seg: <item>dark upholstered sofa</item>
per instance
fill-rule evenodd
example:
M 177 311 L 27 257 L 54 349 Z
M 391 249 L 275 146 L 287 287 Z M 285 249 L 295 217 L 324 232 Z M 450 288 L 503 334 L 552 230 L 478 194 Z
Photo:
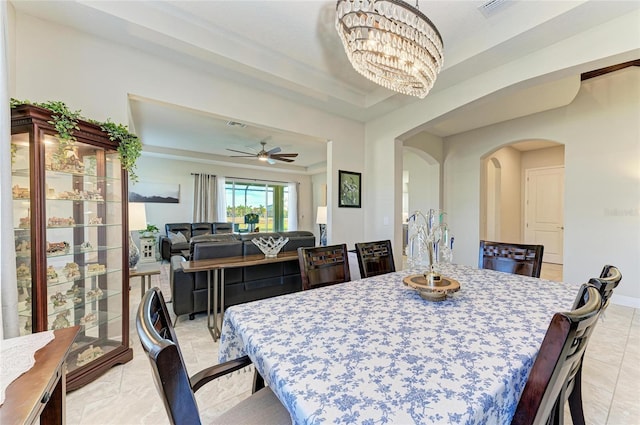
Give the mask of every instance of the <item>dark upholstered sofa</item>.
M 162 260 L 170 261 L 171 255 L 179 255 L 184 250 L 188 250 L 191 238 L 195 236 L 225 233 L 232 233 L 233 229 L 233 224 L 224 222 L 202 222 L 198 223 L 171 223 L 165 224 L 165 232 L 167 233 L 159 238 L 159 246 Z M 177 235 L 179 234 L 183 236 L 184 241 L 179 241 L 174 237 L 172 241 L 171 235 Z
M 302 289 L 299 265 L 297 261 L 284 262 L 229 269 L 225 271 L 225 307 L 251 301 L 298 291 Z M 190 245 L 191 259 L 196 260 L 257 254 L 262 253 L 250 239 L 262 237 L 289 237 L 288 242 L 281 251 L 296 251 L 298 247 L 308 247 L 315 246 L 315 237 L 313 233 L 304 231 L 293 231 L 292 232 L 266 233 L 218 234 L 194 237 Z M 185 273 L 183 269 L 183 262 L 187 261 L 182 255 L 171 256 L 170 274 L 173 308 L 177 316 L 188 314 L 192 320 L 195 313 L 205 312 L 207 307 L 207 272 Z

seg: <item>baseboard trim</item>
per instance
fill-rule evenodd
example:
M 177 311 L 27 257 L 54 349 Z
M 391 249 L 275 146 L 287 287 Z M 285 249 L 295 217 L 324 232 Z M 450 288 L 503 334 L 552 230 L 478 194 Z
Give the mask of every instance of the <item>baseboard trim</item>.
M 618 305 L 630 307 L 635 308 L 640 308 L 640 298 L 631 297 L 627 296 L 621 295 L 614 293 L 611 299 L 611 303 Z

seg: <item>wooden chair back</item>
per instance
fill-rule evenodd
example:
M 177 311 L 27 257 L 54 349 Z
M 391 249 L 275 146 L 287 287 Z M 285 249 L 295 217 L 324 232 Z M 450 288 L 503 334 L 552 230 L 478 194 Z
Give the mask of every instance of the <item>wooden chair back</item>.
M 622 278 L 621 272 L 615 266 L 605 265 L 601 273 L 599 278 L 594 278 L 590 279 L 589 284 L 595 287 L 600 293 L 602 300 L 602 311 L 604 312 L 608 306 L 614 289 L 618 286 Z M 573 425 L 585 425 L 586 423 L 584 416 L 581 385 L 582 367 L 581 363 L 574 379 L 573 389 L 569 395 L 568 400 Z M 574 310 L 583 306 L 587 301 L 583 293 L 578 295 L 573 307 Z
M 595 287 L 599 292 L 602 298 L 603 308 L 603 312 L 609 305 L 611 296 L 613 295 L 613 291 L 619 284 L 622 278 L 622 274 L 617 267 L 609 265 L 605 265 L 602 271 L 599 278 L 592 278 L 589 280 L 589 284 Z M 581 307 L 585 301 L 579 297 L 575 301 L 573 307 L 575 309 Z
M 582 363 L 583 355 L 594 327 L 601 311 L 602 299 L 597 289 L 590 285 L 583 285 L 579 297 L 585 300 L 584 305 L 578 309 L 563 313 L 557 313 L 553 316 L 535 361 L 529 375 L 511 423 L 515 425 L 552 424 L 562 423 L 564 412 L 564 404 L 573 388 L 574 378 Z
M 478 267 L 484 269 L 489 269 L 527 276 L 536 277 L 540 277 L 543 253 L 544 249 L 543 245 L 533 245 L 509 243 L 496 242 L 480 240 L 479 263 Z
M 311 247 L 306 248 L 304 247 L 298 248 L 298 254 L 303 290 L 306 290 L 318 287 L 331 285 L 350 281 L 350 275 L 348 259 L 348 253 L 346 244 L 340 244 L 338 245 Z
M 143 348 L 148 356 L 152 369 L 156 387 L 164 403 L 165 408 L 172 424 L 200 424 L 200 418 L 194 394 L 191 388 L 190 381 L 169 314 L 162 294 L 158 288 L 152 288 L 145 293 L 141 302 L 136 319 L 136 328 Z
M 395 271 L 395 267 L 391 243 L 390 239 L 382 241 L 356 243 L 355 246 L 361 278 L 365 278 L 388 273 Z

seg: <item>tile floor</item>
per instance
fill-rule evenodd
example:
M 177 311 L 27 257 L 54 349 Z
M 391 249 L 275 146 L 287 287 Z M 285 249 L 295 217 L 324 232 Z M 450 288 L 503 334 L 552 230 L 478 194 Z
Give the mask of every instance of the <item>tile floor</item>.
M 640 310 L 612 304 L 596 328 L 585 357 L 583 376 L 583 397 L 586 420 L 591 425 L 640 425 Z M 134 351 L 134 358 L 129 363 L 111 368 L 103 377 L 67 395 L 67 423 L 92 425 L 105 424 L 169 424 L 164 409 L 154 385 L 148 360 L 142 351 L 132 320 L 130 328 L 131 345 Z M 241 400 L 249 394 L 253 374 L 250 369 L 208 384 L 195 394 L 204 424 L 208 423 L 220 412 Z M 176 330 L 187 366 L 191 374 L 217 361 L 218 344 L 212 340 L 206 328 L 205 315 L 199 315 L 191 322 L 185 315 L 178 320 Z M 562 269 L 556 266 L 544 264 L 541 277 L 555 280 L 562 280 Z M 131 317 L 134 318 L 140 299 L 139 282 L 132 280 L 131 302 Z M 167 269 L 160 277 L 160 288 L 167 288 Z M 571 424 L 570 416 L 565 412 L 565 423 Z M 158 277 L 153 277 L 153 284 L 158 285 Z

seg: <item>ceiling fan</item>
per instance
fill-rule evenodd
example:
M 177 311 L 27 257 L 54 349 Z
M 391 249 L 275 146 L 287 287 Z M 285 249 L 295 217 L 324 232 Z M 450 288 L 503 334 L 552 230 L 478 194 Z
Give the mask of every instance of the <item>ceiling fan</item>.
M 267 162 L 270 164 L 275 164 L 275 160 L 286 162 L 294 162 L 293 158 L 297 157 L 299 153 L 278 153 L 281 151 L 280 147 L 275 147 L 267 151 L 265 150 L 266 142 L 264 140 L 259 143 L 263 146 L 262 147 L 261 151 L 257 153 L 253 153 L 245 152 L 227 148 L 228 151 L 244 154 L 242 155 L 232 155 L 229 157 L 246 157 L 257 158 L 258 160 Z

